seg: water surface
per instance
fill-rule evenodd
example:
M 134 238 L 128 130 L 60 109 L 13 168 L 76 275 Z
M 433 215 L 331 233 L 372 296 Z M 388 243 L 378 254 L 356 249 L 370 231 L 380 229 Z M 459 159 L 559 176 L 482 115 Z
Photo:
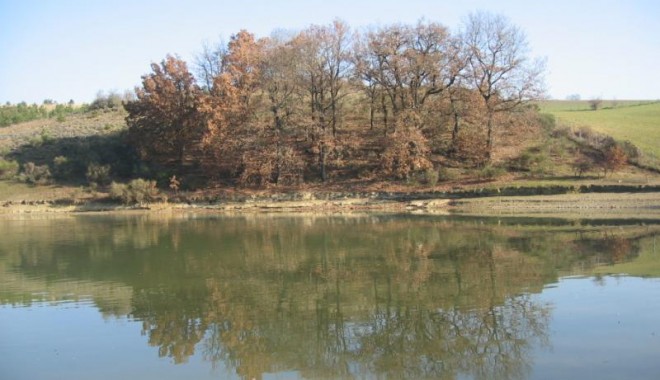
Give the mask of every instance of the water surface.
M 220 378 L 249 379 L 348 378 L 474 379 L 619 378 L 660 379 L 660 279 L 659 225 L 651 221 L 580 221 L 375 215 L 339 216 L 253 216 L 219 217 L 196 215 L 165 217 L 141 215 L 0 219 L 0 377 L 11 379 L 149 379 Z

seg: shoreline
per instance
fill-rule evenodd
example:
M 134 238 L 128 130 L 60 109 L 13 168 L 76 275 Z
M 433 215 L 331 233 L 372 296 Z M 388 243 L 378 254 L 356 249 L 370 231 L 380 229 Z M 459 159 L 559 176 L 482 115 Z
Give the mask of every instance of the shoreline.
M 337 214 L 361 212 L 376 212 L 445 215 L 558 217 L 579 218 L 615 218 L 630 217 L 644 219 L 660 219 L 660 192 L 630 192 L 626 193 L 576 193 L 545 195 L 494 196 L 480 197 L 460 197 L 434 196 L 430 194 L 401 194 L 384 196 L 373 194 L 369 196 L 348 193 L 340 196 L 336 194 L 322 199 L 294 194 L 283 196 L 258 197 L 237 201 L 155 203 L 131 206 L 105 202 L 93 201 L 77 204 L 64 204 L 44 201 L 15 203 L 6 201 L 0 208 L 0 215 L 41 214 L 76 214 L 99 213 L 103 214 L 184 212 L 230 214 L 253 213 L 320 213 Z

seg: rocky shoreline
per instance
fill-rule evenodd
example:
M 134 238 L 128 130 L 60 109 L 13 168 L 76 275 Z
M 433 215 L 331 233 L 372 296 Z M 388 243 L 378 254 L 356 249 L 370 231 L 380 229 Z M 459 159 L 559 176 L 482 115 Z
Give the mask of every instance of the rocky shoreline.
M 128 206 L 106 201 L 89 201 L 79 203 L 62 201 L 4 202 L 0 208 L 0 214 L 56 213 L 161 212 L 260 213 L 319 212 L 324 213 L 377 212 L 444 214 L 497 215 L 518 215 L 577 214 L 581 215 L 602 214 L 619 215 L 623 214 L 642 215 L 660 219 L 660 191 L 643 191 L 639 192 L 606 192 L 568 193 L 544 195 L 487 196 L 475 194 L 417 193 L 322 193 L 301 192 L 284 194 L 244 195 L 223 199 L 210 199 L 154 203 Z M 508 192 L 500 189 L 499 194 Z

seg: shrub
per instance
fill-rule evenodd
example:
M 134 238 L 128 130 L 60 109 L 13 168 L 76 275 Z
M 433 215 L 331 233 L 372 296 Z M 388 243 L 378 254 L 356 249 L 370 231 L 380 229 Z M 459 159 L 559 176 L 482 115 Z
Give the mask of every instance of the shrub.
M 626 155 L 629 160 L 634 161 L 640 158 L 641 154 L 641 150 L 635 145 L 631 142 L 629 141 L 625 141 L 623 142 L 618 144 L 620 148 L 624 151 Z
M 584 174 L 593 171 L 594 167 L 593 161 L 585 157 L 578 157 L 572 164 L 572 166 L 575 176 L 580 177 Z
M 556 120 L 554 115 L 553 114 L 545 113 L 539 113 L 537 117 L 540 125 L 544 130 L 549 132 L 554 130 L 556 126 Z
M 481 179 L 485 180 L 489 180 L 494 179 L 501 176 L 507 172 L 504 168 L 493 166 L 489 164 L 480 169 L 478 176 Z
M 41 141 L 44 145 L 53 141 L 53 138 L 51 134 L 47 129 L 43 129 L 40 134 Z
M 624 150 L 617 144 L 611 144 L 603 151 L 601 159 L 599 163 L 602 168 L 604 172 L 604 176 L 607 176 L 608 172 L 612 173 L 619 170 L 624 167 L 627 162 L 628 158 Z
M 12 178 L 17 174 L 19 167 L 18 162 L 10 160 L 5 160 L 4 158 L 0 158 L 0 179 L 8 179 Z
M 117 93 L 113 91 L 109 92 L 107 95 L 101 90 L 96 96 L 95 100 L 89 105 L 88 109 L 91 111 L 101 110 L 108 109 L 118 109 L 123 106 L 122 101 L 122 97 Z
M 433 167 L 429 158 L 430 152 L 428 141 L 416 124 L 416 115 L 411 112 L 401 116 L 397 121 L 397 130 L 393 134 L 389 135 L 385 143 L 384 151 L 381 157 L 380 167 L 382 172 L 388 176 L 392 176 L 398 179 L 409 179 L 414 173 L 423 171 Z
M 68 157 L 60 155 L 53 158 L 53 176 L 58 179 L 62 180 L 71 179 L 73 171 L 72 168 L 72 164 Z
M 536 176 L 544 175 L 550 172 L 550 161 L 545 149 L 535 148 L 531 148 L 526 150 L 518 157 L 511 162 L 512 167 L 519 170 L 527 171 Z
M 127 205 L 134 204 L 140 204 L 163 200 L 165 199 L 160 193 L 156 186 L 156 181 L 142 179 L 138 178 L 130 181 L 128 184 L 123 184 L 112 182 L 110 188 L 110 194 L 111 198 L 118 200 Z
M 28 162 L 23 165 L 23 171 L 19 178 L 27 183 L 38 185 L 44 185 L 50 183 L 51 179 L 51 173 L 47 165 L 36 165 L 32 162 Z
M 464 129 L 457 136 L 454 147 L 454 153 L 456 158 L 471 166 L 476 167 L 484 165 L 488 160 L 488 147 L 487 147 L 485 135 L 480 131 L 472 129 Z
M 281 148 L 277 159 L 277 168 L 276 172 L 277 174 L 276 183 L 280 185 L 296 185 L 303 182 L 304 162 L 301 157 L 297 154 L 295 150 L 289 147 Z
M 456 174 L 445 167 L 441 167 L 438 171 L 438 177 L 440 181 L 451 181 L 456 179 L 457 178 Z
M 262 187 L 271 182 L 273 170 L 274 170 L 274 158 L 272 152 L 264 152 L 259 154 L 251 150 L 246 152 L 242 156 L 242 169 L 237 182 L 242 186 L 253 186 Z
M 88 182 L 103 186 L 108 184 L 110 179 L 110 165 L 101 165 L 96 163 L 92 163 L 87 166 L 86 177 Z
M 426 183 L 431 186 L 435 186 L 438 182 L 440 177 L 439 172 L 439 171 L 432 168 L 429 168 L 424 171 L 424 178 Z
M 126 204 L 130 203 L 129 202 L 128 187 L 126 184 L 118 183 L 113 181 L 110 186 L 110 198 L 121 201 Z

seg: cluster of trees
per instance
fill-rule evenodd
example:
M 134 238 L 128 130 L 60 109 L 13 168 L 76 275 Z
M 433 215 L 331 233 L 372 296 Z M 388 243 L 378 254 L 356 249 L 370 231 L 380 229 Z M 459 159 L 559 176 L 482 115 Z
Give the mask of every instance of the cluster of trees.
M 23 101 L 14 105 L 7 103 L 0 107 L 0 127 L 3 127 L 19 123 L 38 119 L 55 118 L 60 122 L 66 115 L 81 111 L 72 104 L 74 103 L 62 104 L 53 104 L 55 103 L 47 98 L 42 105 L 33 104 L 29 105 Z
M 0 106 L 0 127 L 3 127 L 24 122 L 41 119 L 56 119 L 63 122 L 67 115 L 78 113 L 84 113 L 89 111 L 109 109 L 122 109 L 123 103 L 135 100 L 135 96 L 130 90 L 121 95 L 115 91 L 111 91 L 106 93 L 100 90 L 91 104 L 86 104 L 76 105 L 73 99 L 65 103 L 58 103 L 51 99 L 45 99 L 41 105 L 33 104 L 22 102 L 15 104 L 8 102 Z
M 485 13 L 469 15 L 460 31 L 453 33 L 441 24 L 425 21 L 412 25 L 394 24 L 358 32 L 339 20 L 324 26 L 313 25 L 297 33 L 283 33 L 259 40 L 245 29 L 232 36 L 227 44 L 205 49 L 197 59 L 195 76 L 183 60 L 169 55 L 159 64 L 152 64 L 152 72 L 143 76 L 141 87 L 136 89 L 136 99 L 126 103 L 129 139 L 141 158 L 173 174 L 195 173 L 209 179 L 226 179 L 242 185 L 295 184 L 312 177 L 324 181 L 333 176 L 373 174 L 386 178 L 405 179 L 419 172 L 437 167 L 436 156 L 451 157 L 471 165 L 481 165 L 491 160 L 498 129 L 515 127 L 529 119 L 525 105 L 542 94 L 543 63 L 527 58 L 528 49 L 524 34 L 503 17 Z

